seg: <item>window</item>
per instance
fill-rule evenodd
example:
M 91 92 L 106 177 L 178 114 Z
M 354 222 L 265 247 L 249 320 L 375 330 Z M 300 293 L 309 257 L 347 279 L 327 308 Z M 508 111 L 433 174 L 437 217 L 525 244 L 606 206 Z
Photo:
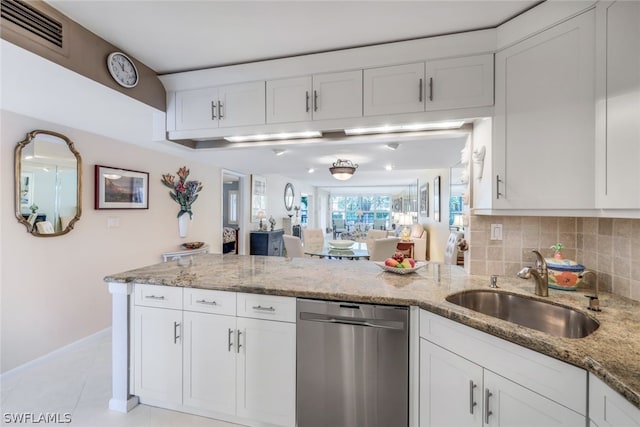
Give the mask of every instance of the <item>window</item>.
M 344 219 L 348 228 L 359 226 L 365 229 L 373 228 L 375 224 L 382 224 L 384 229 L 391 229 L 391 196 L 387 195 L 368 195 L 364 196 L 356 195 L 336 195 L 331 197 L 330 203 L 332 220 L 339 219 Z M 376 229 L 380 227 L 376 225 Z

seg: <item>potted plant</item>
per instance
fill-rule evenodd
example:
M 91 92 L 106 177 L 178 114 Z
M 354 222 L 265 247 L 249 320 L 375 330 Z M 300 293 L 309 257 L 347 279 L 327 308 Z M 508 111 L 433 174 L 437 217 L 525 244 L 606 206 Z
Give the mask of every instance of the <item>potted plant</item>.
M 551 246 L 550 248 L 553 250 L 554 250 L 554 259 L 558 260 L 562 260 L 563 258 L 562 252 L 561 252 L 564 247 L 565 246 L 561 243 L 555 243 L 557 244 Z
M 35 203 L 29 206 L 30 211 L 31 209 L 32 214 L 36 214 L 36 213 L 39 208 Z

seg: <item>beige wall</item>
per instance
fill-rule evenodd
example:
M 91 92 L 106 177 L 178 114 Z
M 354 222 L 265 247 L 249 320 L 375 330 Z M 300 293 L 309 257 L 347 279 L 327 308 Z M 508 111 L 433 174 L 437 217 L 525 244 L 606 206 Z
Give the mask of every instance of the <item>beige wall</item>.
M 4 372 L 110 326 L 111 322 L 111 303 L 106 284 L 101 280 L 105 275 L 162 261 L 159 254 L 177 248 L 183 241 L 200 240 L 210 243 L 214 252 L 221 252 L 220 169 L 71 128 L 2 110 L 0 165 L 2 196 L 0 219 L 1 291 L 0 370 Z M 73 141 L 83 160 L 83 210 L 81 219 L 70 234 L 51 238 L 39 238 L 30 236 L 14 216 L 14 189 L 13 152 L 17 142 L 23 140 L 27 132 L 36 129 L 52 130 L 66 135 Z M 150 172 L 149 210 L 94 210 L 94 167 L 95 163 Z M 184 164 L 192 170 L 190 178 L 204 181 L 204 190 L 194 206 L 194 219 L 187 239 L 179 239 L 177 227 L 178 205 L 169 198 L 167 188 L 160 183 L 161 173 L 174 173 Z M 119 218 L 119 228 L 106 228 L 109 217 Z
M 468 236 L 470 245 L 469 255 L 471 274 L 490 274 L 514 276 L 524 266 L 531 265 L 534 259 L 531 251 L 536 248 L 545 256 L 552 256 L 553 252 L 549 247 L 558 242 L 565 244 L 564 257 L 584 264 L 586 268 L 598 272 L 601 288 L 619 295 L 640 301 L 640 219 L 632 219 L 543 217 L 521 217 L 471 216 Z M 503 241 L 490 240 L 490 224 L 503 224 Z
M 429 216 L 418 215 L 418 223 L 422 224 L 429 232 L 429 260 L 435 262 L 444 262 L 444 252 L 450 232 L 448 221 L 449 215 L 450 177 L 450 171 L 448 167 L 445 169 L 439 169 L 425 170 L 423 174 L 419 177 L 418 190 L 425 182 L 429 182 Z M 434 219 L 434 178 L 440 175 L 440 215 L 441 219 L 438 223 Z

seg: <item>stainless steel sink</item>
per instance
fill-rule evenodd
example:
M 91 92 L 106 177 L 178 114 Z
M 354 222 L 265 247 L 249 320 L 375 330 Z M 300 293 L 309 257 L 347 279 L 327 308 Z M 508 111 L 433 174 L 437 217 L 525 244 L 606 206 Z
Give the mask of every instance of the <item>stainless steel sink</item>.
M 515 294 L 490 290 L 471 290 L 452 294 L 446 297 L 446 301 L 484 314 L 534 329 L 559 337 L 570 338 L 583 338 L 594 332 L 600 326 L 598 321 L 572 308 L 538 300 Z

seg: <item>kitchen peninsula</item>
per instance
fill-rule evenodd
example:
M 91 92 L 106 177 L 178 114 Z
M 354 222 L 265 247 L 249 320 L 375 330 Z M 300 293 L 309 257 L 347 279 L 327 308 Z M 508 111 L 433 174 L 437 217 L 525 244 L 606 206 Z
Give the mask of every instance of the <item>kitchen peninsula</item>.
M 598 320 L 600 327 L 588 337 L 576 339 L 556 337 L 489 316 L 449 303 L 444 299 L 450 294 L 464 290 L 488 288 L 489 277 L 468 275 L 459 267 L 429 263 L 414 274 L 398 275 L 383 271 L 373 262 L 346 262 L 316 259 L 251 256 L 224 258 L 220 255 L 205 254 L 149 266 L 105 277 L 113 297 L 113 397 L 110 403 L 111 409 L 126 411 L 138 403 L 135 389 L 131 392 L 129 374 L 133 357 L 129 333 L 133 338 L 131 311 L 136 309 L 133 297 L 137 287 L 148 286 L 152 289 L 168 289 L 187 292 L 219 292 L 223 295 L 275 296 L 281 298 L 304 298 L 364 303 L 412 306 L 412 317 L 420 312 L 420 336 L 427 331 L 422 331 L 423 317 L 446 318 L 506 341 L 566 363 L 568 368 L 580 368 L 623 396 L 637 410 L 640 406 L 640 303 L 606 293 L 600 296 L 602 312 L 592 313 L 585 309 L 587 301 L 582 292 L 550 291 L 549 301 L 570 306 Z M 533 297 L 533 281 L 501 276 L 498 281 L 499 290 Z M 147 293 L 147 298 L 162 300 L 164 304 L 175 304 L 170 298 Z M 410 346 L 416 351 L 418 335 L 413 335 Z M 199 303 L 218 304 L 199 295 Z M 173 332 L 174 342 L 182 338 L 182 333 Z M 182 293 L 176 306 L 182 309 Z M 167 405 L 171 409 L 181 410 L 179 406 Z M 296 315 L 285 320 L 294 323 Z M 233 345 L 230 331 L 229 348 Z M 418 425 L 416 417 L 410 425 Z M 586 413 L 586 395 L 583 400 Z M 410 324 L 418 325 L 417 319 Z

